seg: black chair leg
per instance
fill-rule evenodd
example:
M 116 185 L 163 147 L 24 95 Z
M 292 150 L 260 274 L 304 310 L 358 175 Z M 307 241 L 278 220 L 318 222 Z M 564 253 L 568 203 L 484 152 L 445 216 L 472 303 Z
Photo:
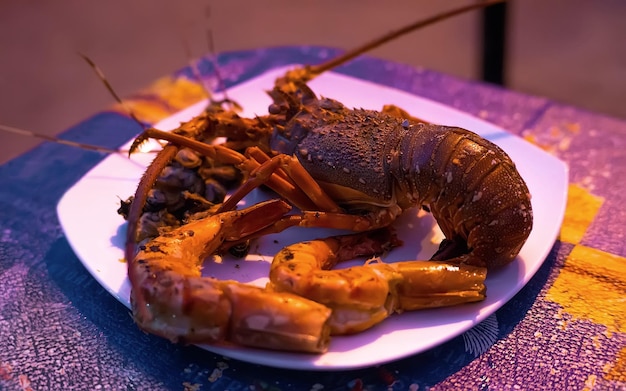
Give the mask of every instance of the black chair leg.
M 482 79 L 484 81 L 500 85 L 505 85 L 505 76 L 506 56 L 505 49 L 506 39 L 507 3 L 501 3 L 483 9 L 483 16 L 482 37 L 483 41 L 482 60 Z

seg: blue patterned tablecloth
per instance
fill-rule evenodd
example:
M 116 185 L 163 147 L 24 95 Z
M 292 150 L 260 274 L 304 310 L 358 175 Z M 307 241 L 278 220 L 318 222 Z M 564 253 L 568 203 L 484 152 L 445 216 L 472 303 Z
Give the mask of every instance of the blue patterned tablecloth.
M 559 103 L 392 62 L 362 57 L 336 71 L 396 88 L 443 103 L 488 120 L 536 144 L 568 163 L 571 181 L 566 216 L 560 236 L 539 272 L 512 300 L 476 328 L 422 354 L 372 368 L 339 372 L 310 372 L 276 369 L 230 360 L 193 347 L 180 346 L 139 331 L 124 306 L 116 301 L 88 274 L 71 249 L 59 225 L 55 207 L 63 193 L 106 155 L 47 142 L 0 167 L 0 390 L 325 390 L 531 390 L 544 389 L 593 390 L 626 389 L 626 207 L 626 122 Z M 218 56 L 219 68 L 228 87 L 271 69 L 291 63 L 317 63 L 338 54 L 338 50 L 319 47 L 285 47 L 225 53 Z M 63 133 L 62 138 L 115 148 L 140 131 L 138 125 L 115 109 L 99 113 Z M 149 108 L 153 95 L 143 92 L 132 98 L 148 123 L 165 115 Z M 189 70 L 179 71 L 160 84 L 160 91 L 176 92 L 177 82 L 191 79 Z M 191 99 L 172 94 L 158 99 L 183 106 Z M 199 70 L 214 82 L 212 62 L 203 60 Z

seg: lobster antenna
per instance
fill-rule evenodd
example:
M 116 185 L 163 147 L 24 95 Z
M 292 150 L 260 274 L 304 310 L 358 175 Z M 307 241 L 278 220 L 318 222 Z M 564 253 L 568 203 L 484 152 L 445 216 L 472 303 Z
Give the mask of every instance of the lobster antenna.
M 212 32 L 210 28 L 206 30 L 206 36 L 209 52 L 209 60 L 213 66 L 215 76 L 218 82 L 218 88 L 221 88 L 224 99 L 217 101 L 213 99 L 213 93 L 207 81 L 202 76 L 197 63 L 193 58 L 191 48 L 187 39 L 181 33 L 181 39 L 191 71 L 195 79 L 199 81 L 203 89 L 211 104 L 212 105 L 220 105 L 226 102 L 230 103 L 233 107 L 235 109 L 241 110 L 241 107 L 235 102 L 228 98 L 226 86 L 219 70 Z M 207 5 L 205 9 L 205 17 L 209 22 L 211 14 L 209 5 Z M 180 30 L 182 32 L 182 26 Z
M 117 94 L 106 78 L 104 74 L 96 64 L 87 56 L 79 52 L 78 54 L 90 65 L 96 74 L 103 83 L 109 92 L 113 97 L 124 109 L 127 113 L 144 131 L 147 129 L 147 125 L 141 122 L 137 117 L 133 111 Z M 129 155 L 136 151 L 141 143 L 146 141 L 145 139 L 141 139 L 141 135 L 137 137 L 137 138 L 131 147 L 128 151 Z M 159 139 L 159 144 L 164 145 Z M 137 140 L 143 140 L 138 143 Z
M 193 59 L 191 51 L 188 40 L 183 38 L 182 40 L 183 44 L 183 48 L 185 52 L 185 54 L 188 59 L 188 63 L 192 73 L 195 79 L 199 81 L 203 90 L 209 99 L 213 96 L 210 89 L 205 81 L 202 77 L 199 71 L 196 61 Z
M 231 104 L 233 109 L 242 110 L 241 106 L 236 102 L 232 100 L 228 97 L 227 89 L 223 78 L 220 71 L 219 65 L 217 59 L 217 53 L 215 47 L 213 34 L 213 30 L 209 27 L 206 31 L 206 37 L 208 46 L 209 54 L 209 59 L 213 65 L 215 76 L 218 82 L 218 87 L 222 92 L 224 98 L 222 102 L 227 102 Z M 211 10 L 210 5 L 207 5 L 205 9 L 205 16 L 208 23 L 210 26 L 211 14 Z
M 145 129 L 145 124 L 140 121 L 136 116 L 132 110 L 117 94 L 106 78 L 104 74 L 98 66 L 86 55 L 78 51 L 78 55 L 82 57 L 90 66 L 94 71 L 101 81 L 102 81 L 109 92 L 114 98 L 124 109 L 131 118 L 138 124 Z
M 361 46 L 347 52 L 340 56 L 321 64 L 315 65 L 310 67 L 309 80 L 314 77 L 326 71 L 334 68 L 344 63 L 353 59 L 358 56 L 382 45 L 404 35 L 421 28 L 469 11 L 486 7 L 496 4 L 505 2 L 507 0 L 487 0 L 441 13 L 413 23 L 394 31 L 388 33 Z
M 115 150 L 93 145 L 89 144 L 80 143 L 62 139 L 44 134 L 22 129 L 0 124 L 0 130 L 25 136 L 37 138 L 56 143 L 93 151 L 115 154 L 125 152 L 120 150 Z
M 71 141 L 41 133 L 0 124 L 0 130 L 24 136 L 36 138 L 56 143 L 70 146 L 82 149 L 112 154 L 125 153 L 131 151 L 121 150 L 116 150 L 99 146 Z M 104 74 L 94 62 L 86 55 L 78 51 L 78 55 L 82 57 L 91 67 L 117 102 L 121 105 L 131 118 L 145 130 L 145 124 L 140 121 L 131 110 L 117 94 L 108 81 Z
M 198 68 L 197 61 L 194 60 L 192 53 L 191 47 L 189 41 L 183 31 L 182 21 L 178 18 L 179 23 L 180 25 L 178 30 L 180 34 L 180 37 L 185 55 L 194 78 L 199 81 L 204 92 L 209 100 L 212 100 L 212 92 L 208 84 L 202 76 Z

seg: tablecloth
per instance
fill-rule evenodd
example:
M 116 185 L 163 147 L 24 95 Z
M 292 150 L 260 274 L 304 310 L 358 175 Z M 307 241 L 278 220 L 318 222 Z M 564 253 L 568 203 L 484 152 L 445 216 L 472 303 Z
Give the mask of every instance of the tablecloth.
M 348 371 L 308 372 L 273 368 L 236 361 L 190 346 L 177 345 L 139 331 L 126 308 L 112 297 L 87 272 L 72 251 L 60 227 L 55 208 L 64 192 L 107 155 L 46 142 L 0 167 L 0 390 L 391 390 L 527 390 L 550 389 L 595 390 L 626 389 L 626 242 L 624 237 L 626 218 L 626 121 L 533 96 L 406 65 L 364 56 L 335 71 L 406 91 L 451 106 L 491 122 L 542 147 L 570 165 L 570 183 L 566 214 L 561 233 L 546 261 L 529 283 L 500 310 L 466 333 L 419 355 L 374 367 Z M 283 47 L 222 53 L 213 61 L 201 59 L 198 69 L 214 87 L 220 85 L 213 71 L 216 63 L 227 88 L 273 68 L 294 63 L 318 63 L 340 53 L 337 49 L 322 47 Z M 142 120 L 150 124 L 204 97 L 191 69 L 183 69 L 156 81 L 153 85 L 128 98 L 128 103 Z M 141 130 L 117 105 L 95 115 L 61 134 L 65 139 L 116 148 Z

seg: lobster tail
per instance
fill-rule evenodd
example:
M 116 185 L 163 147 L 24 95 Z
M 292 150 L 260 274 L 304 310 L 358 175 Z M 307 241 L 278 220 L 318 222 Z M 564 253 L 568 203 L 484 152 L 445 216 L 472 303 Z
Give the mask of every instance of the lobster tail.
M 471 132 L 460 128 L 424 126 L 435 134 L 428 137 L 429 141 L 421 141 L 430 153 L 424 156 L 424 150 L 420 151 L 421 157 L 412 164 L 413 183 L 420 185 L 423 203 L 427 204 L 448 240 L 433 258 L 478 266 L 497 267 L 511 262 L 519 252 L 529 235 L 532 227 L 532 209 L 528 188 L 509 157 L 501 148 Z M 432 182 L 430 186 L 422 184 L 428 179 Z

